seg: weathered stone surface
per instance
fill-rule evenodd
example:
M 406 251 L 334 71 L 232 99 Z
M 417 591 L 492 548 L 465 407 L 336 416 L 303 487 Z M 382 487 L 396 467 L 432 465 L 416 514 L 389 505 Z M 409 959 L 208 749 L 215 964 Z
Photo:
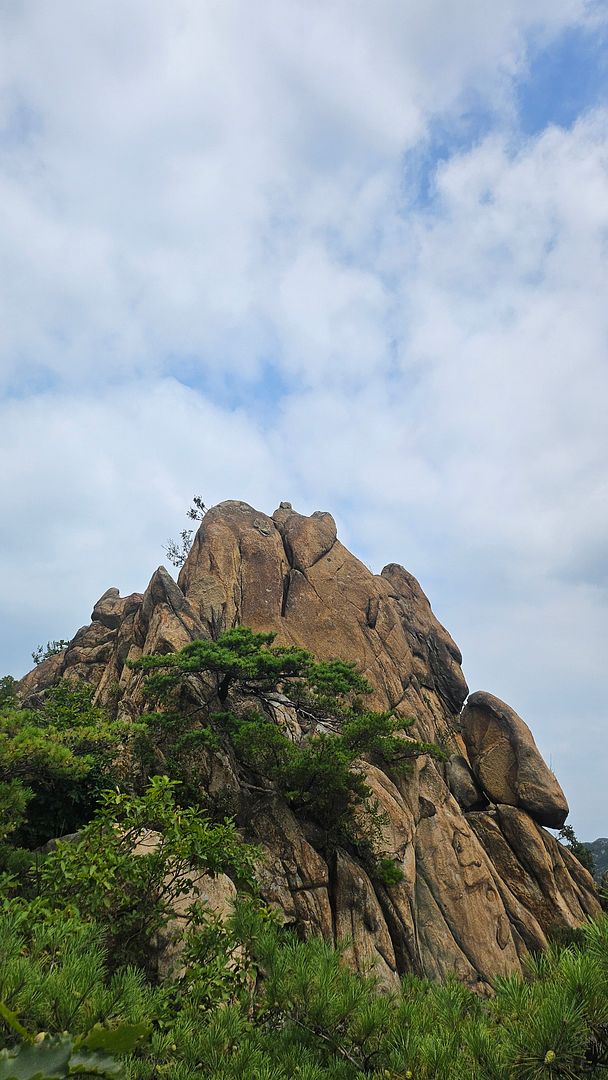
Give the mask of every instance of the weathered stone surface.
M 66 652 L 61 652 L 41 662 L 20 681 L 19 688 L 20 697 L 24 705 L 36 705 L 42 692 L 59 681 L 64 673 Z
M 286 502 L 270 517 L 241 502 L 229 501 L 208 511 L 176 583 L 162 566 L 155 572 L 144 594 L 123 598 L 111 589 L 95 604 L 92 624 L 79 630 L 65 652 L 42 663 L 20 683 L 23 698 L 35 701 L 59 678 L 79 676 L 95 685 L 97 700 L 135 718 L 145 705 L 141 677 L 124 663 L 145 653 L 165 653 L 239 623 L 276 634 L 278 643 L 302 645 L 321 659 L 339 657 L 356 662 L 374 688 L 371 707 L 394 709 L 397 715 L 414 719 L 413 736 L 443 743 L 451 754 L 445 765 L 420 757 L 406 776 L 382 768 L 380 763 L 360 762 L 372 795 L 385 816 L 380 847 L 399 865 L 403 879 L 388 888 L 350 851 L 326 853 L 313 827 L 298 819 L 276 792 L 243 781 L 229 752 L 201 755 L 199 780 L 212 797 L 229 797 L 246 836 L 261 847 L 260 884 L 263 896 L 303 935 L 321 934 L 328 940 L 349 939 L 348 957 L 356 968 L 373 968 L 385 985 L 393 985 L 398 973 L 413 971 L 436 979 L 452 973 L 481 990 L 499 973 L 518 970 L 525 950 L 544 946 L 551 926 L 574 926 L 600 910 L 589 877 L 574 857 L 536 823 L 561 825 L 568 810 L 561 789 L 543 762 L 526 725 L 509 707 L 487 694 L 474 694 L 459 716 L 467 691 L 458 648 L 435 617 L 416 579 L 395 563 L 376 576 L 339 543 L 330 514 L 298 515 Z M 257 703 L 296 743 L 321 731 L 340 729 L 335 721 L 314 722 L 279 692 L 262 694 Z M 198 706 L 209 696 L 208 685 L 188 687 Z M 232 708 L 248 708 L 253 701 L 234 696 Z
M 451 712 L 459 712 L 468 694 L 468 688 L 461 669 L 462 657 L 461 652 L 447 631 L 434 616 L 429 602 L 416 579 L 400 565 L 391 563 L 382 570 L 382 576 L 391 586 L 392 598 L 400 612 L 402 625 L 416 663 L 415 671 L 422 685 L 434 690 L 446 703 Z
M 276 630 L 281 611 L 284 578 L 289 568 L 280 534 L 272 519 L 242 502 L 228 501 L 208 511 L 197 533 L 190 553 L 179 575 L 178 584 L 212 635 L 239 622 L 245 625 L 255 625 L 258 630 Z
M 560 785 L 543 760 L 527 725 L 509 706 L 492 695 L 484 692 L 476 692 L 470 696 L 461 718 L 461 728 L 473 772 L 477 781 L 492 802 L 515 806 L 527 811 L 539 824 L 560 829 L 568 816 L 568 805 Z
M 394 990 L 398 984 L 397 964 L 392 940 L 371 880 L 363 868 L 345 852 L 341 851 L 336 854 L 334 891 L 335 933 L 337 941 L 345 943 L 345 955 L 357 970 L 375 975 L 383 986 Z
M 92 622 L 98 621 L 108 628 L 117 629 L 126 616 L 138 610 L 143 598 L 141 594 L 135 593 L 123 598 L 120 597 L 118 589 L 112 588 L 107 590 L 97 602 L 94 607 L 91 617 Z
M 394 708 L 403 715 L 416 717 L 418 735 L 427 738 L 451 728 L 468 690 L 459 665 L 459 651 L 432 611 L 416 580 L 397 566 L 387 567 L 381 576 L 374 575 L 336 539 L 334 519 L 321 511 L 305 518 L 285 504 L 270 518 L 243 502 L 227 501 L 207 512 L 177 583 L 210 635 L 237 622 L 276 632 L 278 642 L 309 646 L 321 660 L 336 656 L 355 661 L 374 687 L 373 705 Z
M 446 780 L 451 793 L 464 810 L 478 809 L 486 805 L 488 801 L 476 783 L 471 769 L 466 759 L 461 754 L 452 754 L 446 764 Z
M 329 513 L 316 512 L 310 517 L 297 514 L 290 509 L 280 508 L 273 515 L 273 519 L 280 531 L 288 558 L 291 567 L 304 573 L 323 557 L 329 553 L 337 538 L 336 523 Z
M 435 934 L 441 926 L 444 945 L 440 956 L 433 959 L 446 975 L 462 953 L 479 978 L 489 982 L 495 974 L 518 970 L 519 959 L 508 916 L 496 885 L 494 869 L 471 827 L 433 765 L 429 763 L 424 769 L 422 789 L 437 812 L 421 819 L 416 830 L 416 853 L 417 873 L 422 877 L 439 913 Z
M 326 861 L 305 837 L 302 827 L 290 809 L 274 795 L 266 798 L 259 796 L 248 805 L 249 835 L 265 849 L 265 854 L 258 872 L 262 892 L 267 901 L 281 912 L 286 924 L 295 926 L 304 936 L 320 934 L 328 941 L 334 940 L 334 922 L 330 897 L 330 872 Z

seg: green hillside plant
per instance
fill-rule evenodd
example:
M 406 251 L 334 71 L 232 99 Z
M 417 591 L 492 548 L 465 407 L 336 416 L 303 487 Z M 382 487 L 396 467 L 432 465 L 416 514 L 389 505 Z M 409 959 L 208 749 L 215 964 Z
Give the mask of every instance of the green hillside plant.
M 37 665 L 44 661 L 61 653 L 66 650 L 70 643 L 68 639 L 56 639 L 47 641 L 46 646 L 40 645 L 32 651 L 31 656 L 35 664 Z
M 105 710 L 93 704 L 93 688 L 81 681 L 64 679 L 45 692 L 38 708 L 19 707 L 12 684 L 5 682 L 4 701 L 0 696 L 0 834 L 14 831 L 13 842 L 26 848 L 36 848 L 54 836 L 74 832 L 91 818 L 101 791 L 124 778 L 125 769 L 119 764 L 140 728 L 129 721 L 112 719 Z M 19 808 L 26 796 L 28 801 L 27 813 L 20 815 Z M 9 808 L 7 800 L 11 791 L 15 802 L 13 810 Z
M 484 998 L 454 980 L 440 985 L 409 975 L 391 992 L 381 989 L 374 975 L 353 974 L 344 963 L 340 950 L 318 938 L 302 942 L 249 902 L 239 902 L 225 929 L 199 963 L 188 958 L 186 972 L 155 988 L 140 970 L 109 965 L 105 928 L 74 913 L 56 911 L 54 919 L 41 919 L 34 906 L 0 910 L 0 935 L 5 946 L 0 957 L 0 1036 L 5 1045 L 5 1059 L 16 1060 L 30 1043 L 19 1030 L 40 1032 L 49 1046 L 110 1052 L 112 1038 L 134 1037 L 133 1044 L 113 1049 L 127 1080 L 154 1080 L 165 1075 L 173 1080 L 360 1080 L 419 1080 L 583 1080 L 588 1076 L 605 1078 L 608 1067 L 608 919 L 585 926 L 580 947 L 555 948 L 529 961 L 525 975 L 496 979 L 493 996 Z M 244 977 L 226 982 L 219 1000 L 208 993 L 209 983 L 229 969 L 237 941 L 248 962 Z M 90 1031 L 104 1034 L 104 1045 L 86 1046 Z
M 205 756 L 224 755 L 253 799 L 284 799 L 320 848 L 352 850 L 386 886 L 399 884 L 399 869 L 381 849 L 382 817 L 366 781 L 363 762 L 379 763 L 402 784 L 417 754 L 441 755 L 437 748 L 408 737 L 410 721 L 366 708 L 367 683 L 351 663 L 317 661 L 304 650 L 274 647 L 273 638 L 238 627 L 212 642 L 194 642 L 179 653 L 141 659 L 135 666 L 148 677 L 149 708 L 132 728 L 93 706 L 90 688 L 64 682 L 46 694 L 36 709 L 20 709 L 11 680 L 0 681 L 0 843 L 17 858 L 21 849 L 31 861 L 18 872 L 0 874 L 0 1080 L 52 1080 L 69 1076 L 156 1080 L 495 1080 L 608 1080 L 608 917 L 584 925 L 573 939 L 526 958 L 524 974 L 499 978 L 480 995 L 453 979 L 440 984 L 408 974 L 388 989 L 375 970 L 354 974 L 344 961 L 352 943 L 298 939 L 256 896 L 257 851 L 243 842 L 233 821 L 214 819 L 200 804 L 205 792 L 196 789 L 196 773 Z M 234 911 L 220 920 L 196 897 L 199 875 L 228 874 L 237 889 Z M 275 721 L 267 707 L 277 689 L 296 702 L 306 735 L 296 740 Z M 75 808 L 76 835 L 54 843 L 47 853 L 18 848 L 53 834 L 56 808 Z M 179 965 L 158 963 L 169 931 L 179 952 Z M 163 760 L 168 772 L 142 781 L 148 762 Z M 176 925 L 175 904 L 187 908 Z M 125 782 L 125 760 L 134 771 Z
M 122 963 L 133 963 L 153 972 L 158 940 L 173 916 L 177 900 L 192 893 L 199 875 L 227 873 L 244 888 L 254 890 L 254 850 L 243 843 L 233 823 L 213 824 L 201 809 L 178 807 L 176 797 L 178 782 L 162 776 L 153 777 L 142 796 L 112 790 L 104 792 L 94 819 L 82 829 L 76 840 L 59 841 L 40 867 L 37 877 L 39 901 L 51 911 L 69 910 L 104 927 L 111 954 L 120 957 Z M 193 902 L 182 914 L 184 930 L 197 923 L 199 913 Z

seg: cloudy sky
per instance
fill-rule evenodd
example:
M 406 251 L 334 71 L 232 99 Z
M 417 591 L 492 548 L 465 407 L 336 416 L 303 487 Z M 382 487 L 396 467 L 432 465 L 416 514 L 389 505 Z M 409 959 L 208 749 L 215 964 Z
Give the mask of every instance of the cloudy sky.
M 238 497 L 269 513 L 285 498 L 301 511 L 331 510 L 345 542 L 375 571 L 396 560 L 416 575 L 461 648 L 470 688 L 491 690 L 523 714 L 567 792 L 574 829 L 584 839 L 608 835 L 606 661 L 608 650 L 608 373 L 608 3 L 598 0 L 202 0 L 0 1 L 0 597 L 1 669 L 19 676 L 31 666 L 30 650 L 50 638 L 71 637 L 105 588 L 142 589 L 163 556 L 162 545 L 188 523 L 183 514 L 195 492 L 208 504 Z

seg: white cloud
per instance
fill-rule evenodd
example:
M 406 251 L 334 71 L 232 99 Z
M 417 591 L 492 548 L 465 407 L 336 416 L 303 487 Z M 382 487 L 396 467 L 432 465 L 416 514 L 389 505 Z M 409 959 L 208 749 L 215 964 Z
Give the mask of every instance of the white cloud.
M 578 0 L 510 0 L 506 3 L 385 0 L 202 1 L 111 0 L 94 8 L 69 0 L 47 5 L 25 0 L 0 10 L 0 199 L 5 221 L 0 236 L 0 386 L 19 391 L 3 403 L 0 554 L 8 666 L 21 666 L 38 640 L 70 633 L 105 587 L 143 588 L 194 491 L 210 502 L 237 496 L 270 511 L 284 497 L 307 512 L 320 506 L 337 514 L 344 539 L 376 567 L 397 558 L 419 576 L 465 652 L 465 670 L 522 709 L 571 793 L 601 787 L 606 763 L 578 761 L 572 713 L 576 703 L 590 731 L 598 732 L 606 621 L 606 426 L 607 116 L 598 108 L 570 130 L 551 129 L 523 143 L 514 127 L 513 79 L 525 73 L 529 46 L 602 18 L 597 6 Z M 478 107 L 495 120 L 490 135 L 438 167 L 431 206 L 415 205 L 403 155 L 425 156 L 435 124 L 457 129 L 463 114 Z M 270 364 L 280 391 L 255 385 Z M 585 806 L 584 832 L 603 827 Z M 191 390 L 171 378 L 186 371 Z
M 209 506 L 233 493 L 258 504 L 278 503 L 286 486 L 281 463 L 272 456 L 256 423 L 241 412 L 221 409 L 171 380 L 138 382 L 93 396 L 66 393 L 14 401 L 5 407 L 0 436 L 0 457 L 5 464 L 0 481 L 3 524 L 0 533 L 0 575 L 3 579 L 1 624 L 12 629 L 3 642 L 3 662 L 8 670 L 24 670 L 31 648 L 47 637 L 68 637 L 87 620 L 95 599 L 113 583 L 124 592 L 142 591 L 155 567 L 166 560 L 162 545 L 188 524 L 184 514 L 194 492 L 201 494 Z
M 4 145 L 0 197 L 7 219 L 0 247 L 4 302 L 0 315 L 5 340 L 0 365 L 13 377 L 17 366 L 46 367 L 63 378 L 90 378 L 102 366 L 105 373 L 166 368 L 168 354 L 194 355 L 201 364 L 251 374 L 274 340 L 267 323 L 276 317 L 277 278 L 286 296 L 306 250 L 313 250 L 326 267 L 308 311 L 331 331 L 334 311 L 322 307 L 334 290 L 345 288 L 344 309 L 360 307 L 359 274 L 344 266 L 363 238 L 395 225 L 373 193 L 396 184 L 400 154 L 423 135 L 432 116 L 458 106 L 463 94 L 482 91 L 486 104 L 505 105 L 510 77 L 525 64 L 525 34 L 535 29 L 549 35 L 586 16 L 584 0 L 515 0 L 492 8 L 478 0 L 451 6 L 439 0 L 423 5 L 392 0 L 373 5 L 343 0 L 310 4 L 300 0 L 253 5 L 240 1 L 164 4 L 157 0 L 110 1 L 94 10 L 70 0 L 62 0 L 51 7 L 29 2 L 3 10 L 0 99 L 10 134 Z M 368 326 L 362 333 L 360 363 L 368 362 L 381 344 Z M 302 316 L 301 298 L 294 295 L 285 313 L 285 338 Z M 298 364 L 298 345 L 281 340 L 289 363 Z

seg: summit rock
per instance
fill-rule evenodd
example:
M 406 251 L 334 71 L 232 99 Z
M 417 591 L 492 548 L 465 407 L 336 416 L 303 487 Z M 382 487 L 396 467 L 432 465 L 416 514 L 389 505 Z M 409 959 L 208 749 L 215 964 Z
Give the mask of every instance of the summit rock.
M 498 975 L 520 970 L 527 950 L 544 947 L 553 928 L 573 928 L 600 911 L 590 875 L 544 827 L 562 825 L 568 808 L 559 784 L 546 766 L 523 719 L 492 695 L 478 692 L 469 698 L 459 649 L 435 615 L 417 580 L 401 566 L 391 563 L 377 576 L 340 543 L 331 514 L 300 515 L 284 502 L 271 517 L 240 501 L 227 501 L 207 511 L 176 583 L 163 567 L 156 571 L 144 593 L 121 599 L 113 588 L 94 606 L 92 624 L 79 630 L 64 652 L 42 663 L 21 682 L 21 696 L 34 698 L 59 678 L 76 675 L 96 686 L 96 699 L 135 719 L 143 707 L 142 674 L 126 666 L 126 659 L 178 649 L 195 638 L 212 637 L 237 624 L 275 633 L 277 643 L 303 646 L 321 660 L 337 657 L 355 662 L 374 689 L 371 706 L 414 719 L 413 736 L 445 747 L 446 764 L 422 755 L 406 778 L 363 761 L 366 780 L 385 817 L 383 848 L 398 862 L 403 880 L 389 886 L 373 879 L 351 851 L 327 856 L 315 844 L 315 837 L 276 794 L 243 790 L 226 756 L 209 754 L 201 763 L 201 776 L 209 790 L 230 790 L 239 805 L 238 820 L 244 832 L 264 852 L 259 872 L 262 893 L 302 935 L 319 934 L 330 940 L 348 939 L 348 957 L 355 968 L 373 969 L 389 987 L 405 971 L 437 979 L 454 973 L 467 984 L 484 989 Z M 297 707 L 278 693 L 259 704 L 296 739 L 303 736 Z

